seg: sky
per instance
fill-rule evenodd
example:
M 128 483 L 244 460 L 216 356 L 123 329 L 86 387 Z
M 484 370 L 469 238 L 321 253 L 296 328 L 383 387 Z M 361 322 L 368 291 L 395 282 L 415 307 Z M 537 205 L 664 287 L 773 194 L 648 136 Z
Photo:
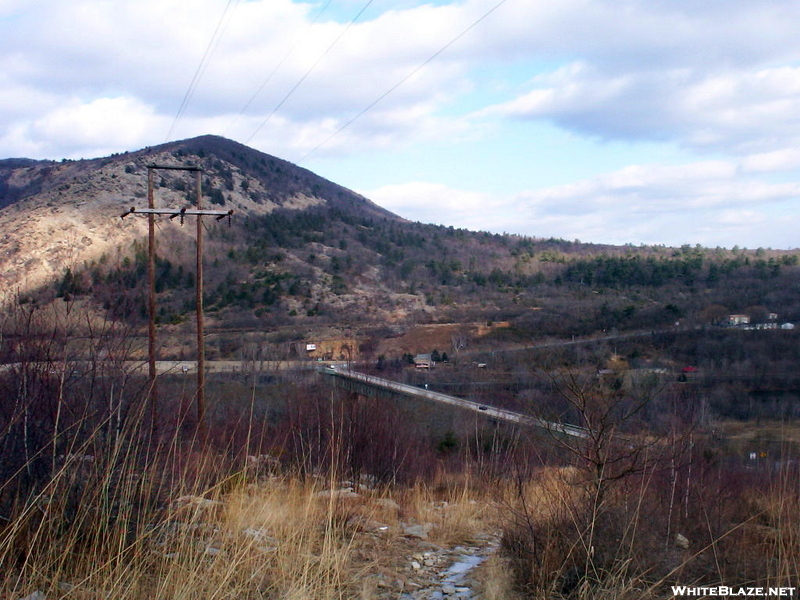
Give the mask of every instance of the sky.
M 205 134 L 222 135 L 297 164 L 353 190 L 407 219 L 471 229 L 596 243 L 789 249 L 800 247 L 800 7 L 794 0 L 434 0 L 316 0 L 0 0 L 0 157 L 92 158 Z

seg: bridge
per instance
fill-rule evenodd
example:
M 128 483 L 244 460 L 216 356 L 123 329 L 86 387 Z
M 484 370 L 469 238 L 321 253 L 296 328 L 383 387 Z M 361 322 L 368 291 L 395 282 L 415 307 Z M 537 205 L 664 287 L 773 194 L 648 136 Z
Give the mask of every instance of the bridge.
M 588 433 L 586 429 L 572 425 L 548 421 L 520 413 L 482 404 L 469 400 L 358 372 L 340 366 L 331 366 L 318 369 L 321 374 L 332 377 L 336 386 L 367 396 L 387 395 L 400 395 L 435 402 L 478 413 L 489 418 L 525 426 L 537 427 L 552 432 L 579 438 L 589 438 Z

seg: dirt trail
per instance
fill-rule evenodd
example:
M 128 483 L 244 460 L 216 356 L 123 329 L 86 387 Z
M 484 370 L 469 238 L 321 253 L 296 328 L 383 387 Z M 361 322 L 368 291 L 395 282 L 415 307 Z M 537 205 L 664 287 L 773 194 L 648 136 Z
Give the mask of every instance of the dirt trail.
M 499 541 L 496 535 L 480 535 L 471 545 L 460 545 L 450 548 L 432 549 L 412 555 L 410 565 L 414 577 L 408 583 L 408 587 L 415 588 L 404 591 L 399 597 L 404 600 L 444 600 L 448 599 L 471 600 L 480 600 L 480 596 L 474 586 L 475 569 L 490 557 L 499 548 Z

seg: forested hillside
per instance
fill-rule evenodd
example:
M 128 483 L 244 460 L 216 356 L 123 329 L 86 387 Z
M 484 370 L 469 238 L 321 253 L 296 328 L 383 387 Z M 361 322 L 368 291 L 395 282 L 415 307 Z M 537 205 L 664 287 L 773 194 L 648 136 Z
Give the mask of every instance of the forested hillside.
M 600 245 L 558 239 L 511 236 L 409 222 L 308 171 L 220 138 L 204 137 L 103 159 L 58 163 L 18 160 L 0 162 L 0 288 L 4 290 L 0 325 L 0 571 L 15 574 L 0 586 L 12 598 L 100 593 L 141 599 L 191 593 L 198 597 L 404 597 L 429 586 L 432 599 L 457 588 L 430 580 L 445 549 L 477 543 L 473 557 L 498 556 L 481 577 L 501 597 L 662 598 L 673 583 L 794 585 L 800 546 L 796 533 L 798 436 L 791 425 L 800 414 L 800 356 L 793 323 L 800 321 L 800 253 L 767 249 Z M 152 164 L 202 167 L 202 206 L 233 209 L 230 219 L 204 221 L 205 378 L 197 377 L 195 223 L 162 217 L 156 221 L 156 376 L 148 378 L 146 219 L 126 212 L 147 202 L 147 172 Z M 470 412 L 414 396 L 385 398 L 336 386 L 332 380 L 352 368 L 478 402 Z M 167 169 L 154 179 L 156 206 L 177 208 L 198 204 L 193 180 Z M 557 426 L 527 427 L 499 423 L 491 411 L 503 407 Z M 314 367 L 320 361 L 338 362 L 323 378 Z M 420 369 L 416 355 L 430 355 Z
M 468 231 L 371 216 L 338 209 L 317 207 L 299 211 L 278 210 L 269 214 L 236 217 L 231 225 L 211 224 L 208 243 L 205 306 L 230 326 L 256 327 L 292 324 L 296 327 L 311 327 L 344 320 L 349 326 L 366 327 L 378 321 L 398 324 L 478 320 L 511 321 L 512 327 L 504 335 L 583 335 L 610 329 L 660 328 L 680 322 L 699 325 L 720 324 L 730 313 L 749 312 L 757 318 L 773 311 L 785 322 L 800 319 L 800 271 L 797 254 L 762 250 L 643 247 L 606 247 L 554 239 L 535 239 Z M 131 303 L 142 307 L 146 271 L 144 247 L 136 244 L 131 257 L 113 265 L 103 256 L 79 273 L 68 272 L 57 286 L 59 294 L 94 294 L 109 308 L 123 309 Z M 194 278 L 191 246 L 161 247 L 156 275 L 161 320 L 177 324 L 192 314 Z

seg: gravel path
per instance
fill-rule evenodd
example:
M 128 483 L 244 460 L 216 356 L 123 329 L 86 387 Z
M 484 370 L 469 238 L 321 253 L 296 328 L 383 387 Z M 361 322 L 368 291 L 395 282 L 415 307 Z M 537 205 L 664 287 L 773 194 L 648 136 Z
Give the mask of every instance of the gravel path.
M 416 574 L 415 581 L 427 581 L 419 589 L 402 593 L 399 597 L 403 600 L 444 600 L 448 599 L 469 600 L 479 600 L 480 596 L 473 588 L 473 570 L 486 560 L 498 549 L 499 541 L 492 536 L 479 545 L 459 546 L 416 554 L 412 557 L 411 568 Z

